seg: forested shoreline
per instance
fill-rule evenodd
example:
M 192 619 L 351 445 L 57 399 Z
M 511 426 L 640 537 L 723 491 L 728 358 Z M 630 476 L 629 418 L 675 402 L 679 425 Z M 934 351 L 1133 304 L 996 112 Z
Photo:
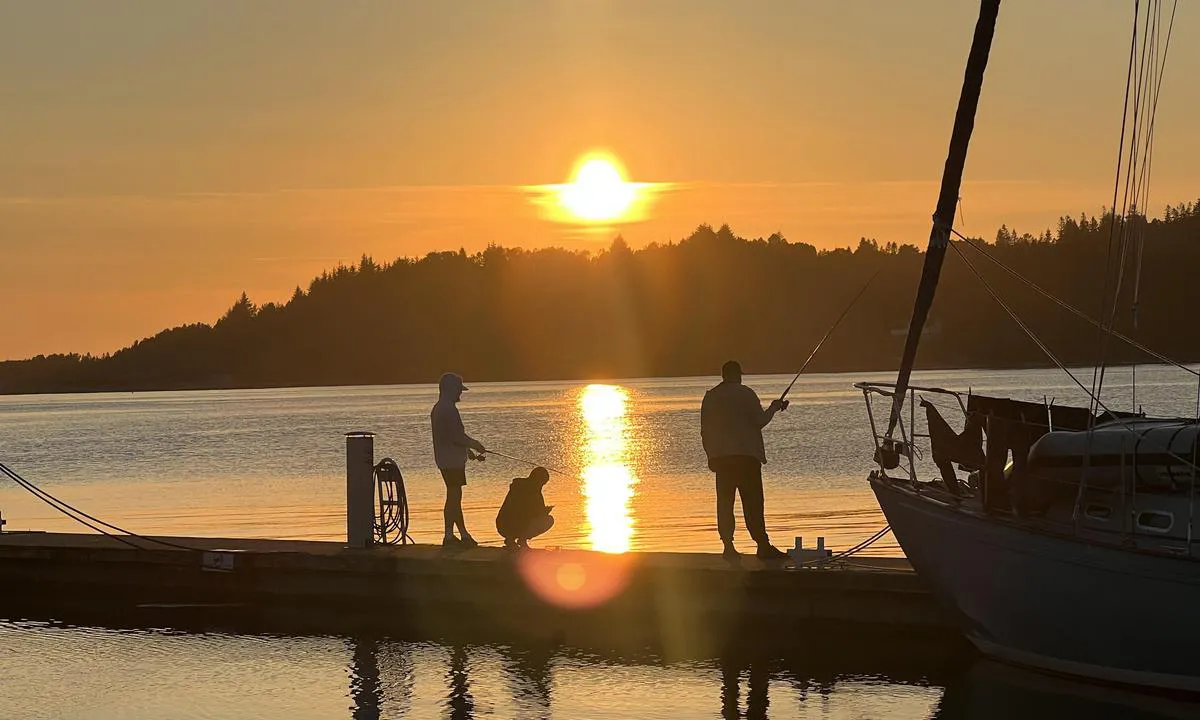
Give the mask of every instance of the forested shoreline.
M 741 239 L 728 227 L 701 226 L 684 240 L 632 250 L 620 237 L 605 251 L 591 253 L 554 248 L 530 251 L 492 246 L 479 253 L 441 252 L 381 264 L 371 258 L 321 274 L 284 303 L 257 305 L 243 294 L 218 321 L 173 327 L 108 355 L 52 355 L 0 363 L 0 393 L 312 386 L 429 382 L 451 369 L 474 381 L 713 375 L 725 359 L 738 358 L 750 373 L 794 372 L 869 277 L 876 277 L 810 366 L 810 371 L 887 371 L 897 365 L 924 255 L 917 247 L 862 239 L 854 249 L 823 250 L 781 237 Z M 1114 316 L 1116 329 L 1179 361 L 1200 361 L 1194 277 L 1200 265 L 1200 203 L 1171 206 L 1161 218 L 1131 217 L 1129 237 L 1143 238 L 1124 253 L 1112 251 L 1113 215 L 1064 217 L 1055 229 L 1032 236 L 1002 227 L 993 239 L 975 241 L 987 254 L 1094 318 L 1100 317 L 1106 265 L 1126 268 Z M 988 293 L 957 252 L 950 251 L 918 359 L 918 368 L 1047 367 L 1051 362 Z M 1092 365 L 1099 354 L 1098 330 L 1035 293 L 970 246 L 959 245 L 963 254 L 1059 359 L 1068 364 Z M 1114 340 L 1106 352 L 1110 362 L 1147 362 L 1145 354 Z M 1137 325 L 1133 323 L 1134 289 L 1137 293 Z

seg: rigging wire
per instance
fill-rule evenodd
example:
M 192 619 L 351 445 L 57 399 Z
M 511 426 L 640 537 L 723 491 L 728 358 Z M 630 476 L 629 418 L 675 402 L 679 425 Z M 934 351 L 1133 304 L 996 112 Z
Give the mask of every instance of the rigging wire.
M 964 244 L 972 248 L 1008 274 L 1070 313 L 1094 326 L 1105 330 L 1124 342 L 1159 361 L 1176 367 L 1200 378 L 1200 371 L 1192 368 L 1161 353 L 1114 329 L 1106 329 L 1103 323 L 1093 318 L 1027 278 L 1000 260 L 975 241 L 963 235 L 958 230 L 951 230 L 959 239 L 955 244 Z
M 966 256 L 957 243 L 952 242 L 950 245 L 989 294 L 1020 328 L 1058 368 L 1068 375 L 1092 400 L 1098 402 L 1097 398 L 1088 389 L 1058 358 L 1019 316 L 1009 307 Z
M 1138 327 L 1140 288 L 1144 251 L 1157 112 L 1178 2 L 1174 1 L 1168 18 L 1164 22 L 1162 0 L 1152 0 L 1145 5 L 1142 33 L 1138 32 L 1138 9 L 1135 3 L 1133 36 L 1124 110 L 1126 116 L 1132 111 L 1132 123 L 1126 135 L 1126 119 L 1123 115 L 1121 145 L 1119 149 L 1114 190 L 1120 185 L 1124 166 L 1124 191 L 1120 210 L 1116 206 L 1116 192 L 1111 213 L 1101 312 L 1108 330 L 1114 327 L 1131 252 L 1133 256 L 1134 286 L 1132 290 L 1131 313 L 1134 330 Z M 1102 331 L 1097 367 L 1093 374 L 1093 396 L 1101 398 L 1106 369 L 1109 333 Z M 1114 234 L 1117 266 L 1113 274 Z M 1134 67 L 1133 56 L 1139 52 L 1141 60 Z M 1125 147 L 1126 136 L 1129 140 L 1127 158 Z M 1113 280 L 1110 306 L 1109 286 Z M 1132 80 L 1133 94 L 1128 92 Z M 1134 378 L 1136 398 L 1136 365 Z M 1097 406 L 1094 402 L 1091 407 L 1094 413 Z
M 23 488 L 48 505 L 73 520 L 99 533 L 110 537 L 136 549 L 146 549 L 120 536 L 96 526 L 102 526 L 122 535 L 148 542 L 176 549 L 201 552 L 199 549 L 157 538 L 141 535 L 104 521 L 77 508 L 54 496 L 23 477 L 4 463 L 0 462 L 0 471 Z
M 1161 0 L 1152 0 L 1146 4 L 1145 19 L 1145 31 L 1141 45 L 1141 58 L 1135 80 L 1134 102 L 1130 149 L 1125 176 L 1125 190 L 1122 207 L 1119 216 L 1115 207 L 1111 210 L 1113 227 L 1119 226 L 1119 257 L 1116 283 L 1108 323 L 1110 329 L 1115 327 L 1120 295 L 1124 284 L 1130 246 L 1140 247 L 1144 234 L 1144 223 L 1138 221 L 1139 206 L 1145 214 L 1145 201 L 1142 196 L 1144 172 L 1149 153 L 1149 139 L 1147 135 L 1145 153 L 1142 153 L 1143 113 L 1146 105 L 1150 105 L 1149 94 L 1154 86 L 1146 80 L 1152 66 L 1157 67 L 1157 46 L 1159 31 L 1157 20 L 1160 14 Z M 1132 371 L 1134 406 L 1136 411 L 1136 364 Z M 1105 370 L 1102 366 L 1098 394 L 1102 389 Z M 1139 154 L 1143 161 L 1139 170 Z M 1106 359 L 1102 354 L 1100 362 L 1105 363 Z M 1152 7 L 1155 20 L 1151 21 Z M 1136 306 L 1136 296 L 1133 301 Z
M 1134 283 L 1130 310 L 1133 329 L 1136 331 L 1139 325 L 1140 291 L 1145 244 L 1146 224 L 1144 220 L 1145 210 L 1149 208 L 1150 186 L 1157 111 L 1173 29 L 1178 0 L 1174 0 L 1168 22 L 1165 40 L 1162 45 L 1161 59 L 1158 55 L 1158 43 L 1161 32 L 1160 23 L 1156 22 L 1154 30 L 1154 55 L 1156 60 L 1152 68 L 1151 82 L 1147 83 L 1150 108 L 1143 160 L 1140 175 L 1141 193 L 1137 202 L 1143 209 L 1143 218 L 1137 225 L 1134 238 L 1135 254 Z M 1133 378 L 1132 388 L 1133 396 L 1132 400 L 1133 410 L 1137 409 L 1136 396 L 1137 387 L 1136 378 L 1137 367 L 1135 363 L 1132 368 Z M 1156 19 L 1160 17 L 1161 9 L 1160 0 L 1156 0 Z
M 960 243 L 950 243 L 951 246 L 995 301 L 1056 366 L 1070 377 L 1075 384 L 1086 393 L 1090 394 L 1087 387 L 1070 371 L 1020 317 L 1008 306 L 966 256 L 960 247 Z M 1092 396 L 1092 401 L 1109 415 L 1112 422 L 1128 432 L 1137 435 L 1136 431 L 1098 397 Z M 1200 470 L 1197 464 L 1172 452 L 1169 448 L 1163 448 L 1163 454 L 1192 469 Z M 1091 435 L 1089 431 L 1089 445 Z
M 1133 78 L 1134 59 L 1136 55 L 1138 32 L 1139 0 L 1134 0 L 1133 27 L 1129 55 L 1121 127 L 1118 150 L 1117 169 L 1114 184 L 1112 203 L 1113 220 L 1109 228 L 1103 286 L 1100 307 L 1100 316 L 1104 317 L 1108 299 L 1109 286 L 1111 275 L 1111 264 L 1114 239 L 1116 228 L 1116 210 L 1121 178 L 1121 163 L 1124 156 L 1129 110 L 1130 91 Z M 1099 363 L 1093 371 L 1092 388 L 1088 395 L 1094 398 L 1098 393 L 1098 384 L 1102 384 L 1103 366 L 1107 335 L 1102 328 L 1099 338 Z M 1090 411 L 1095 415 L 1095 405 L 1091 404 Z
M 1172 7 L 1165 40 L 1163 44 L 1162 57 L 1154 84 L 1153 98 L 1151 108 L 1147 142 L 1148 146 L 1143 163 L 1142 182 L 1144 187 L 1142 205 L 1148 206 L 1154 139 L 1154 134 L 1158 104 L 1161 93 L 1161 89 L 1166 67 L 1166 59 L 1173 34 L 1173 27 L 1178 4 L 1178 0 L 1174 0 Z M 1133 304 L 1133 316 L 1135 327 L 1137 323 L 1137 311 L 1142 265 L 1142 253 L 1144 249 L 1144 238 L 1138 245 Z

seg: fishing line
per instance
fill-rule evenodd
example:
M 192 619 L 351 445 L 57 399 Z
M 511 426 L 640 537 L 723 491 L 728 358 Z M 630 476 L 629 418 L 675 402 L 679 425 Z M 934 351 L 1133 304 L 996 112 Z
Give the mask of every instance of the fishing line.
M 783 401 L 799 378 L 818 352 L 856 303 L 862 297 L 883 268 L 879 267 L 845 308 L 814 348 L 792 380 L 785 389 L 778 400 Z
M 485 450 L 485 455 L 494 455 L 533 467 L 541 467 L 552 473 L 565 476 L 573 476 L 582 474 L 583 468 L 573 465 L 575 472 L 569 472 L 544 463 L 537 462 L 527 459 L 508 454 L 489 448 Z

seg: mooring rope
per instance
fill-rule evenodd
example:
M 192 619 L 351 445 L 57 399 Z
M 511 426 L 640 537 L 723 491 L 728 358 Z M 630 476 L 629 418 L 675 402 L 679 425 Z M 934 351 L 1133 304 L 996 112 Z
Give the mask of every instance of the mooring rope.
M 890 523 L 877 531 L 866 539 L 848 549 L 830 557 L 800 563 L 797 567 L 806 567 L 826 565 L 838 562 L 844 559 L 852 556 L 864 550 L 880 540 L 891 531 Z
M 142 550 L 147 549 L 121 536 L 126 536 L 176 549 L 201 552 L 202 550 L 173 542 L 138 534 L 102 520 L 79 509 L 52 495 L 21 476 L 4 463 L 0 462 L 0 471 L 20 486 L 40 500 L 69 518 L 97 532 L 136 549 Z M 103 528 L 108 528 L 121 535 L 108 531 Z

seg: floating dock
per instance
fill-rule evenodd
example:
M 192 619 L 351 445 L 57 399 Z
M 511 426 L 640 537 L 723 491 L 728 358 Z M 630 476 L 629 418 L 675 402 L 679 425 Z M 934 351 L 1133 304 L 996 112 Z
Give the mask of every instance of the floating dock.
M 180 614 L 230 614 L 266 627 L 311 632 L 382 632 L 463 635 L 493 641 L 543 639 L 580 645 L 655 647 L 690 654 L 751 637 L 786 638 L 813 630 L 915 633 L 930 638 L 954 635 L 952 619 L 903 559 L 857 558 L 853 565 L 801 569 L 744 556 L 734 563 L 714 554 L 641 552 L 618 554 L 556 549 L 515 552 L 489 546 L 449 553 L 439 546 L 418 545 L 351 548 L 336 542 L 167 537 L 157 538 L 189 549 L 179 549 L 127 537 L 138 549 L 103 535 L 52 533 L 2 533 L 0 543 L 0 608 L 32 608 L 42 612 L 106 612 L 125 619 L 150 613 L 168 624 Z

